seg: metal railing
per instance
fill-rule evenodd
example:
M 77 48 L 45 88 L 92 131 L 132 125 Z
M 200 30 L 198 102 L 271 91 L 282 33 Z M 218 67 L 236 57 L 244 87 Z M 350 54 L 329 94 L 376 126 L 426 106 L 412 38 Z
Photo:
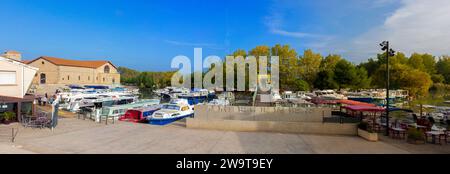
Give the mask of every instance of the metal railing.
M 12 141 L 10 142 L 14 143 L 17 135 L 19 131 L 19 129 L 17 128 L 11 128 L 7 127 L 9 128 L 0 128 L 0 141 L 3 140 Z

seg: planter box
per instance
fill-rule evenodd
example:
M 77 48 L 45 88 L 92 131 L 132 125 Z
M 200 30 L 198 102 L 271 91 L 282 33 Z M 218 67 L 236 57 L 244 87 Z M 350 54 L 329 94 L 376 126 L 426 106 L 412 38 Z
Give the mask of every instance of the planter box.
M 421 144 L 425 144 L 425 140 L 415 140 L 407 139 L 407 141 L 408 143 L 417 145 Z
M 378 141 L 378 133 L 370 133 L 364 130 L 360 129 L 358 129 L 358 136 L 359 136 L 369 141 L 375 142 Z

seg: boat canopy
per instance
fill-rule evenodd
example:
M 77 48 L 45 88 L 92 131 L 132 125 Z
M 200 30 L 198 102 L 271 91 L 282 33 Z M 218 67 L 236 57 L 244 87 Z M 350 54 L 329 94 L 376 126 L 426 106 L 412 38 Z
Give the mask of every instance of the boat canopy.
M 82 87 L 83 86 L 75 85 L 68 85 L 69 88 L 74 89 L 86 89 Z
M 342 104 L 349 105 L 353 105 L 366 106 L 370 106 L 375 107 L 376 105 L 374 104 L 363 102 L 356 101 L 352 100 L 338 100 L 337 103 Z
M 347 105 L 349 106 L 344 106 L 341 108 L 355 112 L 357 111 L 364 112 L 384 112 L 385 110 L 385 109 L 381 107 L 371 106 L 354 105 Z
M 414 111 L 409 109 L 395 108 L 389 108 L 389 112 L 397 111 L 401 111 L 413 113 Z
M 87 88 L 98 89 L 109 89 L 109 87 L 108 86 L 94 85 L 86 85 L 83 87 Z

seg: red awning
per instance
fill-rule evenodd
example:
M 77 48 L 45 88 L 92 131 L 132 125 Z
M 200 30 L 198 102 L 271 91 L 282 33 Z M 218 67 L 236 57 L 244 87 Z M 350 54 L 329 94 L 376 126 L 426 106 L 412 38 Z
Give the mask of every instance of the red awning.
M 375 107 L 376 105 L 374 104 L 362 102 L 351 100 L 338 100 L 337 103 L 342 104 L 349 105 L 353 105 L 366 106 L 370 106 Z
M 349 105 L 347 106 L 346 106 L 341 107 L 347 110 L 353 111 L 370 112 L 384 112 L 385 110 L 385 109 L 381 107 L 371 106 L 354 105 Z

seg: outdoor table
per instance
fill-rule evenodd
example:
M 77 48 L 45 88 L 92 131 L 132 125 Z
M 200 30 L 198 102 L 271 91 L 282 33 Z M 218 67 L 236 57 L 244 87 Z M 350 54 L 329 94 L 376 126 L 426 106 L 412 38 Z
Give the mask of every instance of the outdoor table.
M 436 136 L 440 136 L 445 135 L 445 133 L 441 131 L 430 131 L 426 132 L 426 140 L 428 140 L 428 135 L 431 135 L 432 139 L 432 142 L 430 143 L 435 144 L 436 144 Z
M 401 128 L 393 127 L 395 128 L 391 128 L 391 129 L 393 132 L 393 138 L 395 138 L 396 133 L 398 136 L 396 137 L 401 138 L 400 135 L 401 134 L 402 134 L 404 139 L 406 130 Z

